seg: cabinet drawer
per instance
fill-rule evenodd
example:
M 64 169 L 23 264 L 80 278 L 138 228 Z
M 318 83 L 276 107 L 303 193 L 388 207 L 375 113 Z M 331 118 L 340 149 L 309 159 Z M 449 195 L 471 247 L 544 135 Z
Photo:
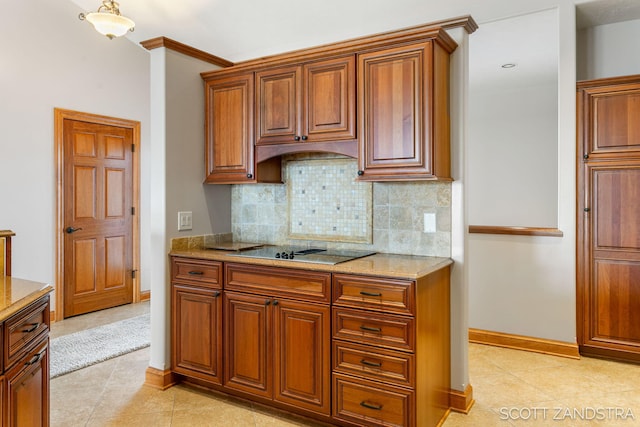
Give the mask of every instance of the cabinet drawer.
M 384 386 L 368 381 L 358 380 L 345 376 L 334 374 L 334 418 L 361 425 L 382 426 L 405 426 L 416 425 L 413 421 L 414 407 L 414 396 L 413 392 L 399 388 Z
M 313 301 L 330 302 L 331 274 L 327 273 L 285 268 L 259 266 L 243 264 L 226 263 L 225 268 L 225 289 L 246 292 L 259 293 L 269 295 L 275 294 L 279 297 L 289 297 Z
M 380 314 L 365 312 L 363 311 L 334 308 L 333 317 L 333 337 L 337 339 L 349 340 L 350 341 L 377 345 L 411 351 L 414 349 L 414 323 L 412 318 L 401 316 L 387 316 Z
M 415 371 L 414 356 L 411 354 L 403 353 L 380 349 L 369 346 L 363 346 L 355 344 L 335 341 L 333 345 L 333 350 L 334 372 L 356 375 L 361 377 L 409 387 L 413 387 L 415 378 L 414 369 Z
M 220 288 L 222 285 L 222 263 L 214 261 L 186 258 L 173 258 L 172 263 L 172 282 L 184 283 L 192 285 L 198 285 L 208 287 Z
M 408 280 L 401 280 L 377 278 L 339 274 L 335 274 L 333 280 L 334 303 L 339 305 L 371 309 L 379 310 L 387 312 L 394 312 L 402 314 L 414 314 L 414 308 L 415 282 Z
M 49 329 L 49 297 L 47 296 L 45 300 L 37 302 L 33 307 L 20 312 L 6 321 L 5 340 L 5 369 L 7 369 L 27 352 L 42 334 L 46 334 Z

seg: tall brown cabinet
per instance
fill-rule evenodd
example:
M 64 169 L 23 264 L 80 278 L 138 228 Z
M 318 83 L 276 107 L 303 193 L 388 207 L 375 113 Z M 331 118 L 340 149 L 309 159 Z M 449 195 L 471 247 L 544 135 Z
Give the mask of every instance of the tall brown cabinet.
M 578 116 L 578 273 L 577 289 L 578 343 L 582 354 L 640 362 L 640 75 L 579 82 L 577 88 Z

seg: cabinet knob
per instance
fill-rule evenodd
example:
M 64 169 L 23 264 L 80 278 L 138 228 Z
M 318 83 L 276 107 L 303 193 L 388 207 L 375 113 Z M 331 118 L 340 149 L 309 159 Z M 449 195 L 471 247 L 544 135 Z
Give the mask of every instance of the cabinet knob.
M 301 137 L 296 135 L 294 138 L 295 141 L 300 141 L 301 138 L 299 138 Z
M 583 155 L 583 159 L 587 160 L 589 158 L 589 154 L 587 153 Z
M 252 179 L 253 178 L 253 174 L 249 173 L 248 172 L 247 177 L 248 179 Z
M 264 303 L 266 307 L 267 306 L 271 304 L 271 301 L 268 299 L 266 299 Z
M 304 135 L 300 138 L 304 141 L 305 141 L 309 138 L 305 135 Z
M 278 300 L 276 300 L 274 299 L 272 304 L 275 306 L 279 305 L 278 304 Z
M 362 170 L 358 170 L 357 173 L 358 176 L 360 176 L 364 175 L 364 171 Z

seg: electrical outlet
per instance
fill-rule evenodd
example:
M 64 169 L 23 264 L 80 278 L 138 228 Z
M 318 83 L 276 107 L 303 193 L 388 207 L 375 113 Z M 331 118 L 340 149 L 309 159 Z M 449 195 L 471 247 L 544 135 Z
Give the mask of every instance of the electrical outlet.
M 192 230 L 192 212 L 190 211 L 186 211 L 182 212 L 178 212 L 178 231 Z
M 436 214 L 434 213 L 424 213 L 424 230 L 422 230 L 426 233 L 435 233 L 436 231 Z

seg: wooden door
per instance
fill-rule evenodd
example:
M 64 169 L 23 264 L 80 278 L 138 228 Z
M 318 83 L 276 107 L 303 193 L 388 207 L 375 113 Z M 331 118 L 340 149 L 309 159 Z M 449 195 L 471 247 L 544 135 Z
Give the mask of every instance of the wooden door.
M 579 183 L 578 214 L 578 281 L 577 286 L 578 340 L 581 353 L 635 361 L 640 361 L 640 75 L 624 78 L 606 79 L 579 83 L 578 90 Z
M 202 379 L 218 384 L 222 384 L 222 299 L 220 290 L 206 290 L 173 284 L 172 301 L 172 354 L 173 371 Z
M 356 112 L 355 63 L 355 56 L 351 55 L 346 57 L 309 63 L 304 65 L 303 72 L 304 81 L 303 106 L 303 126 L 301 138 L 309 142 L 351 140 L 356 138 L 355 117 Z
M 359 168 L 364 174 L 363 179 L 370 175 L 380 178 L 404 175 L 431 173 L 430 166 L 430 153 L 427 148 L 431 112 L 427 108 L 432 92 L 430 75 L 432 67 L 432 42 L 386 49 L 358 55 L 358 109 L 360 132 L 360 145 Z
M 133 196 L 132 161 L 133 131 L 129 128 L 65 119 L 63 124 L 64 154 L 64 293 L 64 318 L 133 302 L 132 278 L 133 270 Z
M 256 144 L 291 143 L 297 142 L 302 140 L 300 127 L 301 117 L 301 67 L 294 66 L 269 70 L 256 73 L 256 111 L 257 131 Z
M 265 297 L 228 292 L 224 292 L 225 325 L 225 338 L 224 342 L 226 358 L 225 375 L 225 386 L 229 388 L 268 398 L 272 398 L 272 344 L 270 336 L 271 327 L 270 300 Z
M 233 183 L 250 182 L 255 180 L 254 163 L 254 114 L 253 110 L 254 94 L 254 80 L 253 72 L 234 75 L 205 81 L 205 99 L 206 113 L 205 128 L 206 141 L 205 160 L 206 174 L 205 183 Z
M 274 392 L 275 399 L 295 406 L 330 416 L 331 406 L 330 400 L 331 384 L 330 347 L 331 338 L 330 325 L 330 307 L 284 300 L 277 300 L 273 302 L 274 314 L 275 365 Z

